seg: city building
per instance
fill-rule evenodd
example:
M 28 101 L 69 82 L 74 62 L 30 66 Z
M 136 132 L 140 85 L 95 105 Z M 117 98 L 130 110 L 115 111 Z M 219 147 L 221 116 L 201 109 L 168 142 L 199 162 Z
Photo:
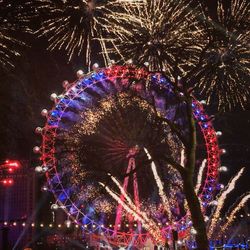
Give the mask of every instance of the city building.
M 20 167 L 13 172 L 5 171 L 1 171 L 0 181 L 0 233 L 0 248 L 5 250 L 10 249 L 23 249 L 32 239 L 32 235 L 34 230 L 31 225 L 33 221 L 32 215 L 34 215 L 35 201 L 35 172 L 31 169 L 29 161 L 20 161 Z M 8 179 L 14 180 L 10 185 L 2 180 Z

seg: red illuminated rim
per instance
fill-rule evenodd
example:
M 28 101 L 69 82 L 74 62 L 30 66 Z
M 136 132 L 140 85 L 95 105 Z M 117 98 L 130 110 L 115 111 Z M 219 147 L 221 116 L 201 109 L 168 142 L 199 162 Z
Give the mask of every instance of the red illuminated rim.
M 91 88 L 104 79 L 112 82 L 116 79 L 121 78 L 146 79 L 150 77 L 158 77 L 154 84 L 162 85 L 163 89 L 166 85 L 162 79 L 165 79 L 163 75 L 153 73 L 141 68 L 137 68 L 133 66 L 111 66 L 113 67 L 99 69 L 98 72 L 93 72 L 86 75 L 77 81 L 72 83 L 68 89 L 63 93 L 49 113 L 47 117 L 47 121 L 43 129 L 42 137 L 41 156 L 42 165 L 49 167 L 46 173 L 47 181 L 51 190 L 54 194 L 58 204 L 63 207 L 66 212 L 76 224 L 78 224 L 85 230 L 92 233 L 93 237 L 101 238 L 103 234 L 108 239 L 110 243 L 126 246 L 133 239 L 133 245 L 143 245 L 150 236 L 147 234 L 142 234 L 138 235 L 127 232 L 117 232 L 116 238 L 112 238 L 113 230 L 90 219 L 88 223 L 84 225 L 80 222 L 80 218 L 85 215 L 70 198 L 61 181 L 60 177 L 60 173 L 57 168 L 57 159 L 55 153 L 55 143 L 58 133 L 58 128 L 60 128 L 60 121 L 67 107 L 78 97 L 83 95 L 87 89 Z M 217 185 L 218 173 L 218 169 L 220 162 L 220 150 L 218 144 L 216 133 L 208 116 L 205 112 L 201 103 L 194 99 L 192 105 L 194 116 L 198 124 L 206 145 L 207 161 L 207 168 L 205 178 L 200 190 L 199 197 L 205 211 L 209 202 L 213 200 L 214 195 Z M 175 223 L 175 227 L 179 233 L 180 238 L 184 237 L 191 225 L 188 214 Z M 166 238 L 172 229 L 166 226 L 161 229 Z M 61 202 L 58 198 L 62 193 L 67 199 Z M 70 207 L 75 209 L 73 214 L 69 212 Z

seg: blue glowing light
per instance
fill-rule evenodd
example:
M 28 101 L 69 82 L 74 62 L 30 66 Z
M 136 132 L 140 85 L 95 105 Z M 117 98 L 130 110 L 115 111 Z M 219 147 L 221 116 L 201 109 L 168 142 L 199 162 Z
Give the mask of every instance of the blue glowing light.
M 91 80 L 87 78 L 86 77 L 83 81 L 84 84 L 87 85 L 91 83 Z
M 105 77 L 105 76 L 104 72 L 100 72 L 98 74 L 100 78 L 101 76 L 101 78 Z
M 70 101 L 70 99 L 67 99 L 63 98 L 59 100 L 61 101 L 61 102 L 67 105 Z
M 64 202 L 67 198 L 67 197 L 63 191 L 58 197 L 58 199 L 62 202 Z
M 56 118 L 60 116 L 61 112 L 58 111 L 58 110 L 54 110 L 51 112 L 51 116 L 55 117 Z
M 160 81 L 162 83 L 167 83 L 167 80 L 165 78 L 161 78 Z
M 55 121 L 49 120 L 48 123 L 49 126 L 53 126 L 53 127 L 57 126 L 57 121 Z
M 203 128 L 208 128 L 208 124 L 204 123 L 206 124 L 203 124 Z

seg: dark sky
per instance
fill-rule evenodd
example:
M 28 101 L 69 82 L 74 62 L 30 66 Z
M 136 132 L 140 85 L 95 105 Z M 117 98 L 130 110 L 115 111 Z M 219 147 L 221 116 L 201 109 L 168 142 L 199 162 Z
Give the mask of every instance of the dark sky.
M 46 41 L 41 39 L 25 36 L 28 42 L 29 47 L 23 49 L 23 55 L 15 60 L 16 68 L 8 71 L 0 70 L 0 161 L 7 158 L 26 159 L 33 159 L 38 156 L 32 154 L 33 145 L 40 145 L 40 137 L 34 134 L 34 129 L 38 126 L 43 126 L 45 120 L 41 117 L 40 112 L 43 108 L 49 108 L 53 105 L 49 98 L 50 94 L 54 92 L 59 93 L 63 91 L 61 83 L 66 79 L 71 81 L 75 79 L 75 73 L 77 69 L 81 68 L 81 63 L 75 61 L 68 64 L 63 52 L 48 52 L 46 49 Z M 226 155 L 222 157 L 222 165 L 228 166 L 229 170 L 226 174 L 223 174 L 222 179 L 224 181 L 228 180 L 242 166 L 246 166 L 246 173 L 239 185 L 235 194 L 241 194 L 245 190 L 249 190 L 250 164 L 250 108 L 248 107 L 245 111 L 237 109 L 229 112 L 216 115 L 215 128 L 222 131 L 223 135 L 220 139 L 220 145 L 228 151 Z M 209 0 L 209 5 L 212 14 L 215 7 L 215 0 Z M 207 108 L 210 114 L 214 113 L 212 108 Z M 232 200 L 238 196 L 233 195 Z

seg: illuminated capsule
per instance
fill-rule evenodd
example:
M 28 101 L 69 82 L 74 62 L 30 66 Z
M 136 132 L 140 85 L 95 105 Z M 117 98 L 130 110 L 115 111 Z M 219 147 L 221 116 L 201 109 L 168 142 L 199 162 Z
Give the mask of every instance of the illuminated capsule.
M 217 131 L 216 134 L 218 137 L 222 136 L 222 132 L 221 131 Z
M 78 70 L 76 74 L 79 79 L 81 79 L 84 75 L 84 71 L 82 70 Z
M 52 204 L 51 207 L 52 210 L 57 210 L 59 208 L 58 204 Z
M 33 149 L 33 152 L 36 153 L 40 153 L 40 147 L 39 146 L 35 146 Z
M 220 150 L 221 154 L 226 154 L 227 153 L 226 149 L 222 149 Z
M 43 130 L 43 128 L 39 127 L 38 126 L 35 130 L 36 135 L 37 134 L 41 134 Z
M 42 191 L 48 191 L 48 187 L 46 186 L 44 186 L 40 189 L 42 189 Z
M 99 68 L 99 64 L 98 63 L 94 63 L 92 67 L 93 70 L 97 70 Z
M 52 93 L 50 96 L 50 98 L 52 101 L 56 101 L 58 96 L 57 95 L 56 93 Z
M 41 111 L 41 115 L 45 117 L 47 117 L 48 113 L 48 110 L 46 109 L 44 109 Z
M 43 169 L 42 166 L 38 166 L 36 167 L 35 168 L 35 172 L 40 173 L 44 170 Z
M 225 166 L 221 166 L 219 169 L 220 172 L 227 172 L 228 170 L 229 169 Z
M 43 167 L 43 172 L 46 172 L 48 169 L 48 167 L 46 166 Z
M 69 85 L 69 81 L 65 80 L 62 82 L 62 86 L 65 88 L 67 88 Z

